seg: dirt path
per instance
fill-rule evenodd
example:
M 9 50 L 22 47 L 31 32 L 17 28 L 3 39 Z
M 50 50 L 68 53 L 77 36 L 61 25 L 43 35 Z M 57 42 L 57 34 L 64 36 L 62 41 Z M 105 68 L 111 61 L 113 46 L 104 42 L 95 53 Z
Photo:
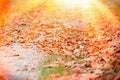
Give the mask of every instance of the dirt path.
M 40 63 L 38 65 L 39 59 L 38 61 L 39 57 L 41 60 L 41 62 L 44 57 L 42 53 L 38 54 L 36 46 L 34 46 L 27 48 L 21 46 L 21 44 L 16 43 L 12 43 L 14 44 L 8 46 L 4 46 L 0 47 L 0 51 L 2 62 L 0 63 L 1 67 L 2 69 L 3 67 L 3 71 L 6 76 L 6 80 L 37 80 L 39 71 L 38 68 L 39 70 L 38 66 Z

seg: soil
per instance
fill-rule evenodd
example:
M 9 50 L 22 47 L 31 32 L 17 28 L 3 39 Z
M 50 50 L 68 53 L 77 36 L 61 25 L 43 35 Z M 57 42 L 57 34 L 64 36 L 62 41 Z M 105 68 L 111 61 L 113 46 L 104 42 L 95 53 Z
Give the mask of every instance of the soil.
M 43 53 L 38 54 L 39 52 L 37 51 L 37 47 L 33 45 L 32 46 L 27 48 L 27 46 L 26 48 L 23 44 L 17 43 L 13 43 L 13 44 L 6 46 L 1 46 L 0 49 L 1 57 L 2 61 L 1 59 L 2 62 L 0 64 L 2 69 L 5 76 L 5 80 L 32 80 L 30 79 L 35 80 L 37 80 L 39 71 L 38 68 L 39 70 L 40 61 L 41 61 L 45 58 L 44 57 Z M 40 57 L 40 60 L 39 59 Z

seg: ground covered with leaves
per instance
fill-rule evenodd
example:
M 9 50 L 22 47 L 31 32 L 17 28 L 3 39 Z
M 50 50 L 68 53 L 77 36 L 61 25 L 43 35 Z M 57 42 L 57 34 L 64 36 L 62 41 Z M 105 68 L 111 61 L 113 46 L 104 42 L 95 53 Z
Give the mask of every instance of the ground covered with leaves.
M 27 46 L 33 45 L 33 44 L 37 46 L 39 52 L 43 52 L 46 57 L 42 64 L 41 66 L 40 64 L 40 69 L 39 80 L 120 80 L 120 22 L 120 15 L 119 13 L 120 9 L 120 4 L 117 4 L 117 7 L 113 6 L 115 5 L 107 4 L 107 5 L 117 18 L 112 18 L 109 15 L 107 19 L 103 12 L 100 12 L 97 7 L 95 10 L 95 14 L 101 17 L 93 18 L 94 15 L 89 14 L 85 12 L 81 13 L 80 13 L 79 9 L 78 11 L 74 10 L 66 11 L 60 8 L 55 8 L 55 6 L 54 5 L 48 5 L 49 1 L 45 2 L 41 7 L 41 5 L 35 8 L 34 9 L 24 13 L 15 13 L 10 16 L 6 16 L 11 20 L 7 22 L 9 23 L 4 24 L 4 27 L 0 28 L 3 30 L 0 32 L 0 45 L 2 46 L 6 45 L 10 45 L 13 43 L 17 43 L 24 44 Z M 52 7 L 52 10 L 47 7 Z M 85 13 L 85 16 L 82 14 Z M 88 16 L 85 18 L 83 17 Z M 96 20 L 91 20 L 94 19 Z M 90 22 L 93 21 L 92 23 Z

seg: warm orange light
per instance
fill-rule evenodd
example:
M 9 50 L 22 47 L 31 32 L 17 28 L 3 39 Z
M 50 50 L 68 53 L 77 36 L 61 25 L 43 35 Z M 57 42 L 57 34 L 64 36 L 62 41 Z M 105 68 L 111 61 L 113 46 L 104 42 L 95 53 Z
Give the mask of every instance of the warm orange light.
M 18 0 L 20 1 L 17 0 L 15 1 L 13 1 L 13 5 L 14 5 L 16 11 L 23 12 L 25 12 L 32 9 L 33 8 L 34 8 L 39 5 L 43 3 L 45 0 Z
M 72 8 L 73 7 L 82 7 L 80 6 L 85 7 L 89 6 L 90 3 L 94 1 L 95 0 L 55 0 L 55 3 L 61 6 L 66 7 Z
M 45 0 L 12 0 L 14 1 L 10 0 L 0 0 L 0 27 L 2 25 L 3 27 L 3 25 L 6 21 L 5 16 L 7 15 L 11 16 L 9 15 L 14 14 L 14 12 L 24 13 L 25 12 L 32 9 L 37 6 L 43 3 Z
M 98 33 L 99 35 L 99 25 L 103 25 L 101 24 L 103 18 L 106 22 L 107 23 L 117 23 L 117 19 L 107 7 L 108 6 L 106 6 L 99 1 L 101 0 L 54 0 L 56 5 L 66 12 L 64 15 L 68 15 L 67 12 L 71 12 L 73 15 L 76 11 L 78 15 L 81 14 L 82 14 L 81 17 L 82 15 L 82 20 L 84 23 L 85 30 L 87 27 L 89 30 L 89 27 L 93 27 L 94 28 L 94 32 L 93 30 L 92 32 L 97 35 Z

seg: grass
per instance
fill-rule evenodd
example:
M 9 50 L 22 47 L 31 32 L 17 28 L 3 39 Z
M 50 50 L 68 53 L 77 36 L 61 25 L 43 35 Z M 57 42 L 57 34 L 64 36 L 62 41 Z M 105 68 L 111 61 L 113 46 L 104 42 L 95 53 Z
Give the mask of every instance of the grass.
M 39 80 L 45 80 L 51 76 L 52 74 L 56 74 L 63 75 L 65 71 L 68 75 L 71 73 L 71 68 L 66 69 L 66 68 L 61 65 L 62 66 L 52 67 L 44 67 L 45 65 L 49 65 L 58 58 L 63 58 L 59 55 L 53 54 L 51 56 L 50 54 L 44 62 L 43 60 L 43 64 L 40 68 L 40 73 L 41 71 L 40 75 Z M 66 63 L 72 60 L 72 59 L 73 58 L 69 57 L 65 60 L 63 61 Z
M 59 55 L 53 54 L 51 55 L 49 55 L 45 61 L 44 60 L 43 65 L 46 65 L 51 63 L 59 57 Z
M 60 67 L 56 67 L 46 68 L 42 68 L 41 71 L 41 76 L 42 74 L 41 78 L 43 78 L 39 80 L 44 80 L 52 74 L 58 74 L 62 75 L 64 70 L 64 67 L 58 66 Z
M 44 62 L 43 60 L 43 64 L 40 68 L 40 73 L 41 71 L 40 75 L 39 80 L 44 80 L 52 74 L 59 73 L 57 74 L 62 74 L 62 73 L 64 69 L 64 68 L 60 66 L 61 67 L 55 67 L 47 68 L 49 67 L 44 67 L 45 65 L 49 65 L 50 64 L 54 61 L 59 57 L 59 55 L 53 54 L 51 56 L 50 54 Z
M 66 63 L 72 60 L 72 59 L 73 58 L 69 57 L 65 60 L 63 61 Z

